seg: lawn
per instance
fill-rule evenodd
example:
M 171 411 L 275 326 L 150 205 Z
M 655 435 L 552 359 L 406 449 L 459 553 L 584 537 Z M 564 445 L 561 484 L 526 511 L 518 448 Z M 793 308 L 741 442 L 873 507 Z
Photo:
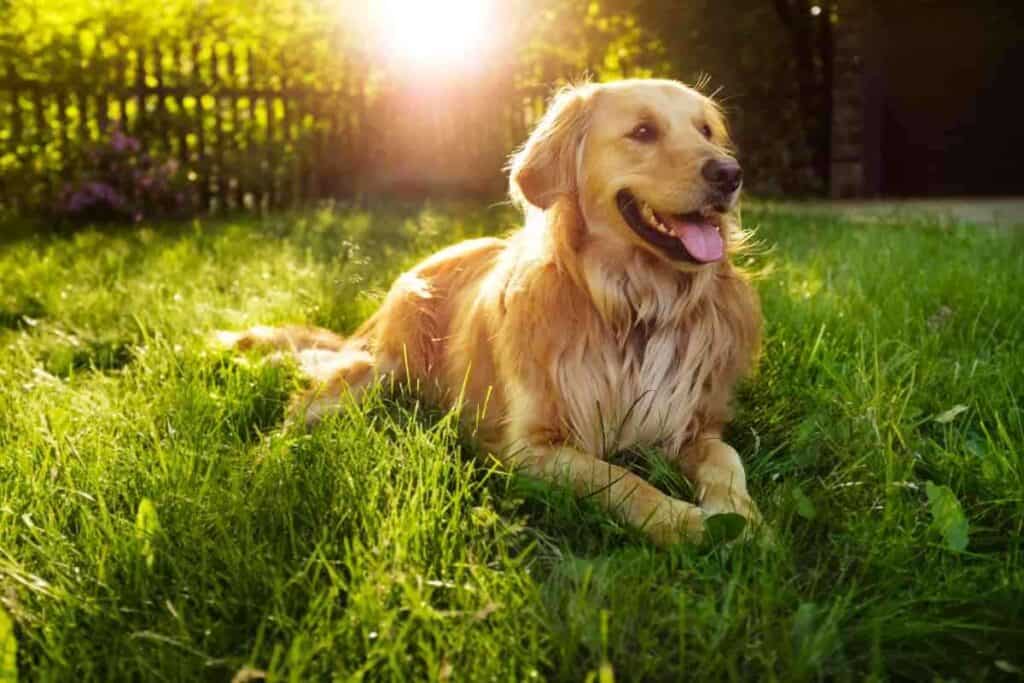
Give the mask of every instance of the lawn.
M 263 670 L 272 680 L 704 680 L 928 679 L 995 680 L 1022 675 L 1024 657 L 1024 233 L 951 223 L 847 222 L 753 206 L 744 217 L 763 247 L 753 258 L 768 325 L 761 372 L 741 389 L 729 437 L 747 461 L 752 491 L 775 532 L 775 543 L 660 550 L 587 501 L 496 469 L 457 429 L 455 417 L 384 391 L 309 433 L 279 431 L 287 395 L 299 380 L 291 369 L 236 362 L 207 348 L 210 331 L 259 323 L 310 322 L 347 332 L 373 309 L 392 277 L 443 243 L 511 228 L 517 217 L 508 209 L 456 203 L 427 207 L 395 204 L 369 211 L 352 209 L 79 232 L 69 237 L 10 239 L 0 247 L 0 662 L 14 632 L 20 680 L 256 680 Z M 656 453 L 621 456 L 682 495 Z

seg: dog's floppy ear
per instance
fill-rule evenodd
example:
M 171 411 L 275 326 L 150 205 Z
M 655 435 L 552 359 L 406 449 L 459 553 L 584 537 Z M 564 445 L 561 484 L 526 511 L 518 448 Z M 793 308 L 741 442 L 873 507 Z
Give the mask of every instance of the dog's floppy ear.
M 517 203 L 527 202 L 541 209 L 547 209 L 561 196 L 573 194 L 577 188 L 577 152 L 582 142 L 588 124 L 594 88 L 588 85 L 566 87 L 554 97 L 548 109 L 524 145 L 512 158 L 510 164 L 510 193 Z

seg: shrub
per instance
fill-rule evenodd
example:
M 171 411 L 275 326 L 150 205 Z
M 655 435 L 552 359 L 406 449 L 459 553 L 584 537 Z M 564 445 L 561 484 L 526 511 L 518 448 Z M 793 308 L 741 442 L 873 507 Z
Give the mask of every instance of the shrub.
M 56 212 L 62 217 L 76 221 L 140 221 L 144 218 L 169 217 L 181 217 L 195 212 L 199 208 L 198 194 L 185 169 L 174 158 L 162 158 L 145 150 L 138 139 L 127 134 L 115 125 L 104 139 L 85 150 L 75 178 L 64 186 L 57 200 Z

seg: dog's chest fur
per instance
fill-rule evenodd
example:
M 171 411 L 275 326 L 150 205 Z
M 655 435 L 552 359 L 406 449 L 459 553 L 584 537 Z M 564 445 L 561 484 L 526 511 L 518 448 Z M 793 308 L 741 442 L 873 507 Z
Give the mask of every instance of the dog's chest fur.
M 557 384 L 571 435 L 586 451 L 606 456 L 617 450 L 640 445 L 661 445 L 672 453 L 694 438 L 700 429 L 699 416 L 716 379 L 716 369 L 725 366 L 731 341 L 716 310 L 703 298 L 704 290 L 713 284 L 709 278 L 688 280 L 684 285 L 643 277 L 633 280 L 621 278 L 613 288 L 602 290 L 594 300 L 594 316 L 583 335 L 565 347 L 557 369 Z

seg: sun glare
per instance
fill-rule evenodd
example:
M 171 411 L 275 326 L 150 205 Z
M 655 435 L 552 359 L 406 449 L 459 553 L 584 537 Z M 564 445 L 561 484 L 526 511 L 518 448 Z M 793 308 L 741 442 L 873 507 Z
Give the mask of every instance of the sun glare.
M 418 66 L 449 67 L 480 58 L 486 49 L 489 37 L 496 29 L 489 25 L 492 19 L 492 3 L 486 0 L 377 0 L 371 4 L 371 23 L 378 45 L 389 57 Z

